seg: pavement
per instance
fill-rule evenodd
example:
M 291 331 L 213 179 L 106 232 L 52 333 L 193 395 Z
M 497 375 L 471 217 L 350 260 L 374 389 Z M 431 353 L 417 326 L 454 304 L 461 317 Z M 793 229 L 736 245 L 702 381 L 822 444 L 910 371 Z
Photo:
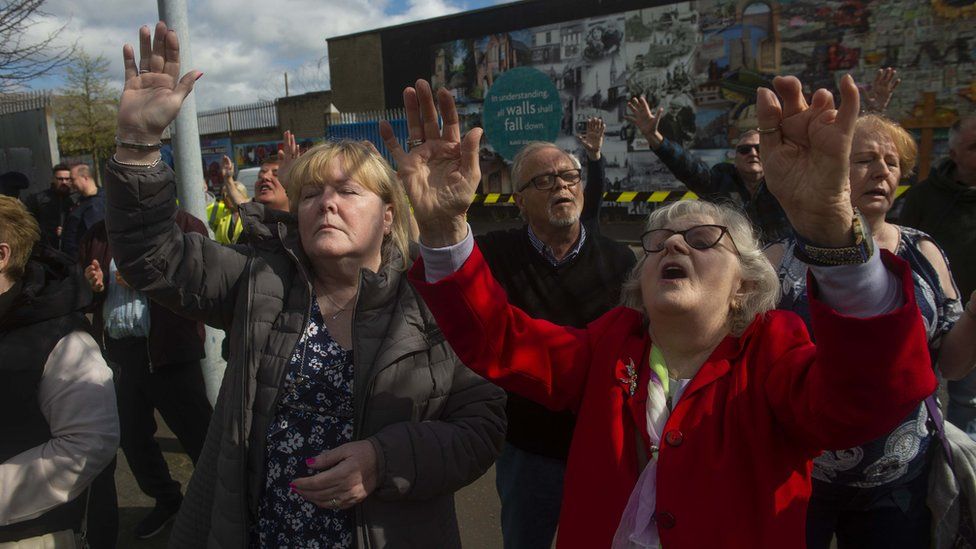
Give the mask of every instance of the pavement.
M 494 467 L 483 476 L 457 493 L 455 497 L 462 543 L 465 549 L 494 549 L 503 547 L 499 525 L 500 505 L 494 486 Z M 160 534 L 147 540 L 136 540 L 133 535 L 134 527 L 152 508 L 154 502 L 139 489 L 123 454 L 120 449 L 116 474 L 120 520 L 118 549 L 165 549 L 171 525 L 166 527 Z M 162 449 L 172 476 L 183 485 L 184 490 L 193 470 L 192 463 L 158 413 L 155 418 L 160 428 L 156 437 Z

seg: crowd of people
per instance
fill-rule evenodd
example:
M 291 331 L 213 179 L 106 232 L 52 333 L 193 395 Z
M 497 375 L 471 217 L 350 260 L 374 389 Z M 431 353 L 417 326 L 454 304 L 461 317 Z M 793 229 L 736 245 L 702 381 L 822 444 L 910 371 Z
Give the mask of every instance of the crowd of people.
M 0 195 L 0 410 L 0 549 L 118 546 L 116 453 L 121 448 L 141 490 L 156 503 L 133 531 L 137 538 L 155 537 L 171 522 L 170 547 L 461 547 L 454 494 L 495 466 L 505 549 L 644 548 L 752 547 L 871 548 L 960 547 L 976 542 L 976 119 L 961 118 L 949 133 L 949 157 L 906 195 L 898 224 L 891 221 L 898 185 L 912 174 L 919 151 L 911 134 L 882 113 L 898 83 L 893 69 L 882 70 L 866 94 L 849 75 L 840 80 L 838 101 L 825 89 L 808 94 L 795 77 L 778 77 L 757 92 L 758 127 L 737 137 L 733 162 L 710 167 L 657 130 L 664 112 L 639 96 L 628 101 L 628 117 L 663 164 L 702 199 L 660 206 L 647 217 L 637 251 L 601 233 L 604 123 L 593 117 L 579 138 L 585 159 L 543 141 L 525 145 L 510 170 L 523 227 L 475 235 L 465 217 L 480 179 L 480 127 L 464 132 L 452 96 L 421 79 L 402 92 L 409 133 L 405 148 L 385 121 L 379 131 L 395 168 L 368 142 L 330 141 L 301 153 L 288 131 L 280 154 L 263 162 L 251 198 L 225 157 L 221 192 L 199 220 L 177 206 L 174 171 L 160 160 L 161 137 L 202 73 L 181 73 L 177 35 L 162 22 L 139 30 L 138 48 L 124 46 L 125 86 L 119 105 L 117 147 L 99 188 L 86 165 L 54 165 L 51 188 L 20 200 Z M 225 331 L 226 368 L 215 405 L 208 400 L 201 369 L 205 324 Z M 186 489 L 172 478 L 155 436 L 158 411 L 195 465 Z

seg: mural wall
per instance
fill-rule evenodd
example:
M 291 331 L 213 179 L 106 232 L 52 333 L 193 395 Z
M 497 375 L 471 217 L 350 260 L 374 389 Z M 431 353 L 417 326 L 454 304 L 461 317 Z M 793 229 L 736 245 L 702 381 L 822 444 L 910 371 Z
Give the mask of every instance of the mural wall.
M 612 190 L 677 190 L 683 188 L 648 148 L 646 142 L 624 118 L 628 97 L 643 93 L 653 105 L 666 108 L 661 132 L 686 146 L 710 164 L 730 159 L 730 145 L 743 130 L 755 127 L 755 90 L 779 74 L 796 74 L 812 90 L 820 86 L 835 90 L 840 77 L 849 71 L 861 84 L 869 84 L 879 67 L 896 66 L 903 81 L 886 112 L 915 133 L 921 142 L 922 169 L 945 154 L 945 131 L 957 117 L 976 113 L 976 0 L 843 0 L 839 1 L 789 0 L 696 0 L 435 45 L 431 52 L 432 83 L 446 88 L 457 98 L 466 125 L 480 125 L 482 101 L 497 76 L 515 67 L 532 67 L 548 75 L 558 89 L 564 109 L 557 144 L 583 156 L 574 136 L 591 116 L 601 116 L 608 125 L 604 148 Z M 502 160 L 485 141 L 481 155 L 486 174 L 481 191 L 508 193 L 512 185 Z

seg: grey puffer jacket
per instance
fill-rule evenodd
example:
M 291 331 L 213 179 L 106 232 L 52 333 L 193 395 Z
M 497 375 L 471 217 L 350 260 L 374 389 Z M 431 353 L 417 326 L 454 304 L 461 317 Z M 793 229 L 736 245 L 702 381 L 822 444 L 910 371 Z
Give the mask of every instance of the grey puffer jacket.
M 163 164 L 156 168 L 128 168 L 111 162 L 108 169 L 108 209 L 106 221 L 119 268 L 125 279 L 171 309 L 229 332 L 230 355 L 206 441 L 170 540 L 170 547 L 246 548 L 264 480 L 265 434 L 275 412 L 288 361 L 309 316 L 312 296 L 308 261 L 301 248 L 294 216 L 253 204 L 242 212 L 250 245 L 224 246 L 196 234 L 183 234 L 174 223 L 176 209 L 173 172 Z M 500 451 L 505 429 L 504 393 L 463 366 L 446 342 L 427 309 L 399 270 L 385 267 L 379 274 L 363 270 L 354 320 L 354 439 L 371 441 L 378 455 L 379 486 L 356 510 L 359 548 L 433 547 L 461 547 L 452 494 L 485 473 Z

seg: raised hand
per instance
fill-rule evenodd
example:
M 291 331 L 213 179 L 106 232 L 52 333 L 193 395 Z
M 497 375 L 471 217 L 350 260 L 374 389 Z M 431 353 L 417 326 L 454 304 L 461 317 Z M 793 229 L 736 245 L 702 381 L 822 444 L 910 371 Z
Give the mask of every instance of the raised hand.
M 380 121 L 380 132 L 384 142 L 396 161 L 399 177 L 406 189 L 419 227 L 421 243 L 431 247 L 444 247 L 461 241 L 468 234 L 465 216 L 481 177 L 478 152 L 482 129 L 472 128 L 461 140 L 459 117 L 453 99 L 448 91 L 440 88 L 437 98 L 444 128 L 439 128 L 433 93 L 428 82 L 419 79 L 414 87 L 408 87 L 403 92 L 410 142 L 418 144 L 405 152 L 395 137 L 392 127 L 387 121 Z
M 762 158 L 767 186 L 780 203 L 797 232 L 811 242 L 827 247 L 846 247 L 852 244 L 852 209 L 850 201 L 849 160 L 855 124 L 859 110 L 859 91 L 850 75 L 845 75 L 840 82 L 841 100 L 840 109 L 835 109 L 832 93 L 822 88 L 813 94 L 812 104 L 808 105 L 803 95 L 801 82 L 795 77 L 776 77 L 772 83 L 783 102 L 769 89 L 759 87 L 757 107 Z
M 105 290 L 104 283 L 104 275 L 97 260 L 93 259 L 91 263 L 85 268 L 84 275 L 94 293 L 100 293 Z
M 221 161 L 221 166 L 222 178 L 225 183 L 234 181 L 235 169 L 234 163 L 228 156 L 224 155 Z
M 175 119 L 186 96 L 192 91 L 194 83 L 203 74 L 197 71 L 191 71 L 180 77 L 179 42 L 175 32 L 168 29 L 165 23 L 161 21 L 155 26 L 155 34 L 151 35 L 149 26 L 142 26 L 139 31 L 140 56 L 137 64 L 132 45 L 126 44 L 123 48 L 123 58 L 125 70 L 125 83 L 118 110 L 118 131 L 120 139 L 142 143 L 158 143 L 165 128 Z
M 586 132 L 576 136 L 586 151 L 589 159 L 593 161 L 598 161 L 601 157 L 601 151 L 603 143 L 605 131 L 605 122 L 600 118 L 596 117 L 592 117 L 587 120 Z
M 883 114 L 887 107 L 895 90 L 901 82 L 901 79 L 896 77 L 898 72 L 892 66 L 878 70 L 874 81 L 869 89 L 862 95 L 865 111 Z
M 656 149 L 663 142 L 664 137 L 658 129 L 660 123 L 664 114 L 664 107 L 659 107 L 654 113 L 647 102 L 645 97 L 642 96 L 638 97 L 633 97 L 628 101 L 627 106 L 630 113 L 623 117 L 635 125 L 648 141 L 651 147 Z
M 279 163 L 278 174 L 278 178 L 281 185 L 287 187 L 287 179 L 289 170 L 294 161 L 302 154 L 296 140 L 294 134 L 287 129 L 283 135 L 283 142 L 282 146 L 278 151 L 278 159 Z

